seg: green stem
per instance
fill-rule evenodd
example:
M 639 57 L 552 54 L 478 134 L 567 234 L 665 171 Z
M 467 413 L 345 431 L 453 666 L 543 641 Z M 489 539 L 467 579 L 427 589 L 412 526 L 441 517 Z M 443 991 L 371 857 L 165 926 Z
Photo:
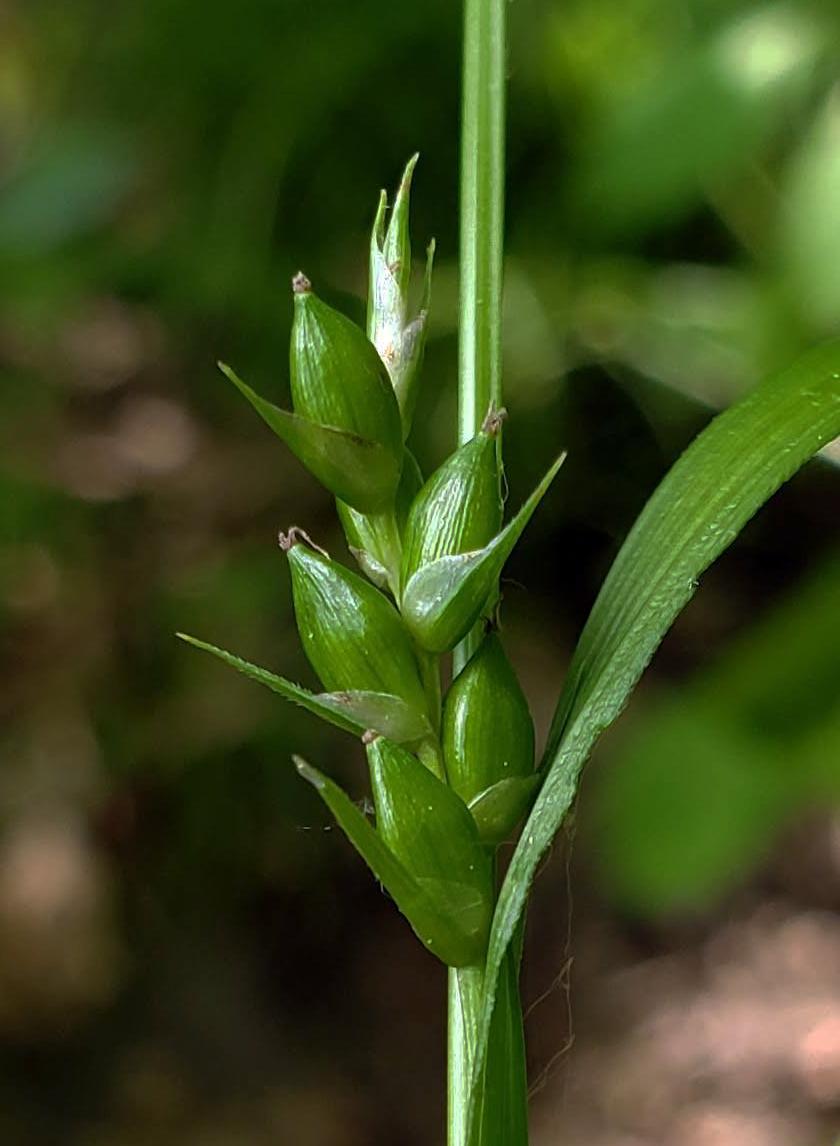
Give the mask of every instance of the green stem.
M 491 404 L 499 408 L 502 403 L 501 340 L 504 222 L 505 84 L 506 0 L 465 0 L 461 140 L 458 442 L 468 441 L 479 430 Z M 455 651 L 453 669 L 457 675 L 477 645 L 478 635 L 474 630 Z
M 461 153 L 459 371 L 458 438 L 461 444 L 475 435 L 491 405 L 502 406 L 501 338 L 504 220 L 505 67 L 506 0 L 465 0 Z M 470 1095 L 476 1029 L 482 1003 L 484 970 L 481 966 L 449 970 L 448 1091 L 448 1146 L 527 1146 L 527 1093 L 516 958 L 510 954 L 502 981 L 491 1034 L 481 1096 Z M 474 632 L 455 649 L 453 667 L 456 674 L 465 664 L 477 642 Z M 467 1126 L 471 1100 L 481 1115 L 473 1127 Z
M 503 256 L 505 107 L 505 13 L 507 0 L 465 0 L 461 154 L 460 242 L 459 410 L 458 429 L 460 444 L 470 439 L 478 431 L 491 403 L 501 406 L 501 332 Z
M 449 1074 L 448 1105 L 448 1146 L 466 1146 L 468 1129 L 467 1122 L 469 1103 L 469 1080 L 472 1074 L 473 1053 L 476 1031 L 482 1003 L 483 968 L 479 967 L 450 968 L 449 976 L 448 1070 Z

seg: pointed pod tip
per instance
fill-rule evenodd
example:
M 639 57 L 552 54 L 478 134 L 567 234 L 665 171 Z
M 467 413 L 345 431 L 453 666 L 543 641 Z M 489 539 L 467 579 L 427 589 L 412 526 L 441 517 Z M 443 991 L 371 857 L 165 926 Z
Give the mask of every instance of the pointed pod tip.
M 293 293 L 297 296 L 306 295 L 311 293 L 312 285 L 310 281 L 303 271 L 299 271 L 292 277 L 292 287 Z
M 415 168 L 419 159 L 419 151 L 413 154 L 409 159 L 403 173 L 400 190 L 404 193 L 408 191 Z

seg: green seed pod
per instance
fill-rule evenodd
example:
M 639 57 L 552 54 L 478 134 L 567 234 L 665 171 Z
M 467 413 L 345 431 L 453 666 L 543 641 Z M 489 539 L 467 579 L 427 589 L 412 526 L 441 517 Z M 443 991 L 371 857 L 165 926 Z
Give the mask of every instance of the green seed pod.
M 397 397 L 402 417 L 404 438 L 408 436 L 416 400 L 417 386 L 425 339 L 425 332 L 430 300 L 434 242 L 428 248 L 424 290 L 419 311 L 413 319 L 408 319 L 408 293 L 411 265 L 411 256 L 408 221 L 411 179 L 418 156 L 414 155 L 408 163 L 396 196 L 390 221 L 386 229 L 387 194 L 382 191 L 372 232 L 370 256 L 370 281 L 368 305 L 368 334 L 387 369 Z
M 416 461 L 411 453 L 405 450 L 403 468 L 393 513 L 362 514 L 341 500 L 337 500 L 337 509 L 349 547 L 365 574 L 380 588 L 390 587 L 395 597 L 399 596 L 402 545 L 401 539 L 411 504 L 422 485 L 422 477 Z
M 393 497 L 402 465 L 402 436 L 399 409 L 388 375 L 374 347 L 359 327 L 318 298 L 304 275 L 298 273 L 293 282 L 295 310 L 290 353 L 292 407 L 297 415 L 317 424 L 339 429 L 381 446 L 392 459 L 392 479 L 382 491 L 382 505 Z
M 295 307 L 290 354 L 291 389 L 294 412 L 312 421 L 351 432 L 389 448 L 401 459 L 402 445 L 398 409 L 387 373 L 375 349 L 362 330 L 348 318 L 325 303 L 313 293 L 308 279 L 300 272 L 293 281 Z
M 432 876 L 416 876 L 394 853 L 366 816 L 334 782 L 299 758 L 294 758 L 298 771 L 316 790 L 332 812 L 342 830 L 413 927 L 426 947 L 450 966 L 466 966 L 479 963 L 484 959 L 490 915 L 490 870 L 487 856 L 478 849 L 474 870 L 466 869 L 472 880 L 466 883 L 453 881 L 447 872 L 439 879 L 436 867 Z M 475 835 L 475 827 L 462 805 L 466 821 L 459 815 L 455 821 L 444 812 L 443 822 L 455 826 L 461 840 L 469 839 L 469 828 Z M 438 805 L 439 789 L 425 801 L 425 820 Z M 400 837 L 402 855 L 414 852 L 424 871 L 420 849 L 406 848 L 404 834 L 392 832 Z M 456 862 L 460 868 L 466 856 L 445 840 L 446 855 L 457 854 Z M 411 756 L 407 768 L 414 766 L 426 772 Z M 430 846 L 434 840 L 423 831 L 420 835 Z M 385 811 L 382 824 L 394 823 Z M 459 800 L 447 789 L 440 785 L 451 800 Z M 393 778 L 399 787 L 401 776 Z M 405 764 L 405 756 L 398 763 Z
M 295 314 L 291 352 L 293 413 L 280 408 L 260 396 L 223 363 L 218 366 L 263 419 L 326 488 L 360 512 L 382 512 L 391 506 L 399 481 L 403 457 L 399 409 L 385 369 L 375 350 L 358 327 L 315 297 L 304 275 L 295 277 Z
M 403 584 L 407 584 L 415 573 L 439 559 L 481 549 L 497 534 L 501 524 L 500 474 L 498 436 L 505 414 L 504 410 L 489 412 L 480 432 L 454 452 L 427 481 L 413 502 L 406 526 L 402 570 Z
M 489 631 L 470 660 L 453 682 L 445 698 L 441 733 L 446 771 L 450 785 L 467 804 L 502 782 L 533 777 L 535 742 L 534 727 L 526 699 L 496 631 Z M 511 814 L 517 813 L 513 823 L 505 825 L 505 808 L 498 808 L 500 791 L 490 802 L 485 796 L 484 808 L 496 831 L 501 827 L 507 835 L 521 814 L 521 806 L 511 808 Z M 519 797 L 518 786 L 508 787 L 515 804 Z
M 330 692 L 349 690 L 389 694 L 399 697 L 419 713 L 428 715 L 426 698 L 411 640 L 395 608 L 377 589 L 315 547 L 299 529 L 293 528 L 286 535 L 280 534 L 280 545 L 287 553 L 291 571 L 295 613 L 302 644 L 309 660 L 325 688 Z
M 400 602 L 401 612 L 407 627 L 420 647 L 433 653 L 443 653 L 453 648 L 468 632 L 498 594 L 498 581 L 506 561 L 564 460 L 564 454 L 553 463 L 543 479 L 512 520 L 484 548 L 440 557 L 421 566 L 403 584 Z
M 365 736 L 376 815 L 377 831 L 397 859 L 428 893 L 436 908 L 435 914 L 449 919 L 454 938 L 444 951 L 430 942 L 434 923 L 425 913 L 408 917 L 417 934 L 447 963 L 458 966 L 479 962 L 484 954 L 493 904 L 491 863 L 479 840 L 477 829 L 463 801 L 411 754 L 386 738 L 373 734 Z

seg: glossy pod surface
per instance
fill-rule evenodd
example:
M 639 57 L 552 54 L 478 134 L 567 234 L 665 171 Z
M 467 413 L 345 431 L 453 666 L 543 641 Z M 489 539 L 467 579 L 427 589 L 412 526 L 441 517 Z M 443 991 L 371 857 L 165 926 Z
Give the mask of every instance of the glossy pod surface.
M 281 538 L 281 545 L 287 551 L 291 573 L 295 613 L 301 640 L 308 658 L 326 690 L 331 691 L 351 689 L 390 694 L 400 697 L 419 712 L 426 713 L 426 699 L 411 641 L 399 615 L 388 599 L 372 585 L 305 541 L 301 532 L 293 529 Z

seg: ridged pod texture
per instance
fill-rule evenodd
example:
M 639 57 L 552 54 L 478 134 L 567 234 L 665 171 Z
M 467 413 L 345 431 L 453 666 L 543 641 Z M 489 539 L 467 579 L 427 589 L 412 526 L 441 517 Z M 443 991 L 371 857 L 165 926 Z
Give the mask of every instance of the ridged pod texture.
M 400 697 L 418 711 L 427 714 L 427 702 L 411 640 L 397 611 L 385 596 L 361 577 L 300 540 L 297 531 L 280 541 L 287 549 L 291 573 L 295 615 L 303 647 L 312 666 L 327 691 L 358 690 L 387 693 Z
M 295 413 L 317 423 L 342 429 L 383 446 L 395 455 L 398 478 L 402 457 L 402 432 L 399 408 L 387 371 L 376 350 L 363 331 L 344 315 L 327 305 L 312 292 L 306 279 L 299 275 L 295 281 L 295 307 L 290 354 L 291 391 Z
M 504 651 L 497 633 L 487 632 L 471 659 L 452 683 L 444 703 L 442 733 L 445 766 L 450 785 L 468 803 L 479 794 L 500 781 L 532 775 L 534 767 L 535 735 L 528 704 L 515 673 Z
M 460 448 L 436 470 L 419 492 L 409 513 L 404 540 L 403 575 L 404 584 L 418 570 L 442 557 L 456 555 L 480 549 L 500 531 L 502 513 L 497 434 L 502 421 L 498 416 L 488 419 L 489 430 L 482 430 Z

